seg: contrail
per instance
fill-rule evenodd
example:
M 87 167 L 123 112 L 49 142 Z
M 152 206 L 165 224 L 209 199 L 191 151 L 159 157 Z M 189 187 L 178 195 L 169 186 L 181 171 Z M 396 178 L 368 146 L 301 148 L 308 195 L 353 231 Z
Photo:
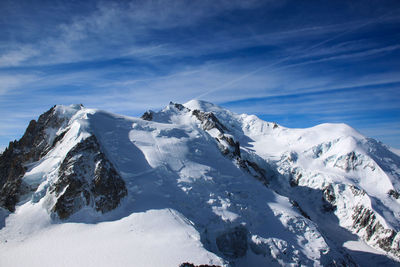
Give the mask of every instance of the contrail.
M 199 99 L 211 93 L 218 91 L 231 85 L 237 82 L 245 79 L 254 74 L 263 70 L 274 66 L 281 63 L 290 60 L 295 56 L 291 55 L 282 58 L 272 63 L 258 68 L 239 77 L 223 84 L 219 86 L 213 88 L 197 96 L 195 99 Z M 388 16 L 395 12 L 390 12 L 383 15 L 375 20 L 371 20 L 365 23 L 351 29 L 349 29 L 335 36 L 322 41 L 300 52 L 308 52 L 313 50 L 329 42 L 349 33 L 358 30 L 371 24 L 377 23 Z

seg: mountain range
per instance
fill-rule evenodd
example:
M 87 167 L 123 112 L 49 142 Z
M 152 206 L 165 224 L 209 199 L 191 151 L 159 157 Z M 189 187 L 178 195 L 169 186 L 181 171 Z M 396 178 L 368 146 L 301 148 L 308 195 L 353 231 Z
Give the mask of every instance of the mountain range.
M 12 142 L 0 156 L 0 266 L 276 266 L 400 266 L 400 152 L 362 134 L 345 124 L 323 124 L 304 129 L 290 129 L 273 122 L 266 122 L 253 115 L 237 114 L 209 102 L 193 100 L 183 104 L 171 103 L 160 111 L 146 111 L 141 118 L 127 117 L 78 105 L 65 106 L 57 105 L 30 122 L 22 138 Z

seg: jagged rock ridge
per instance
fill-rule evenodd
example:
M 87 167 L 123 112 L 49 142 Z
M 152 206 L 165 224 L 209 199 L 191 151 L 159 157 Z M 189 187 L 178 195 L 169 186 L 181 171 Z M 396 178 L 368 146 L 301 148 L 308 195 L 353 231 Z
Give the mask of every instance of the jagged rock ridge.
M 49 192 L 55 195 L 56 201 L 50 211 L 57 214 L 61 219 L 65 219 L 84 206 L 93 206 L 96 210 L 104 213 L 117 207 L 121 199 L 128 194 L 123 180 L 102 151 L 95 136 L 91 135 L 78 143 L 68 152 L 58 169 L 58 179 L 49 187 Z M 62 140 L 69 130 L 68 123 L 70 118 L 61 113 L 55 106 L 39 117 L 38 121 L 32 120 L 22 138 L 18 141 L 13 141 L 0 157 L 0 205 L 12 212 L 22 195 L 34 192 L 38 185 L 29 185 L 22 179 L 27 170 L 29 165 L 33 165 L 41 159 Z M 81 104 L 78 108 L 84 108 Z
M 68 152 L 60 166 L 58 174 L 59 178 L 50 188 L 50 193 L 55 193 L 57 200 L 52 209 L 62 219 L 68 218 L 72 214 L 80 209 L 84 206 L 93 206 L 97 211 L 106 212 L 115 209 L 118 205 L 120 201 L 127 193 L 124 182 L 111 163 L 102 152 L 95 136 L 93 135 L 80 142 Z
M 19 201 L 19 196 L 33 189 L 23 183 L 22 178 L 25 173 L 27 168 L 26 165 L 39 160 L 49 151 L 62 136 L 62 135 L 58 138 L 52 136 L 51 132 L 60 128 L 65 122 L 65 118 L 55 115 L 56 111 L 54 106 L 38 118 L 38 121 L 32 120 L 21 139 L 17 141 L 10 142 L 9 146 L 5 150 L 0 156 L 0 206 L 14 212 L 16 203 Z

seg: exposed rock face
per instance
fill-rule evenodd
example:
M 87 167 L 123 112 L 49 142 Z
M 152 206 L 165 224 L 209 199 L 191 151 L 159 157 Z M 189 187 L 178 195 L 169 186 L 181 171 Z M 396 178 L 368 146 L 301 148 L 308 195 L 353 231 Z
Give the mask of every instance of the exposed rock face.
M 248 160 L 244 160 L 245 165 L 246 163 L 247 168 L 249 171 L 254 177 L 265 185 L 268 185 L 268 180 L 266 175 L 266 171 L 262 168 L 260 167 L 254 162 Z
M 39 117 L 38 121 L 32 120 L 29 124 L 23 137 L 18 141 L 10 142 L 9 147 L 0 156 L 0 205 L 12 212 L 15 210 L 15 206 L 18 201 L 20 196 L 29 190 L 21 179 L 26 171 L 25 164 L 37 161 L 47 154 L 50 150 L 60 138 L 55 137 L 50 133 L 52 129 L 58 129 L 65 122 L 65 118 L 56 115 L 55 106 Z
M 335 211 L 337 207 L 336 207 L 335 203 L 336 201 L 336 197 L 332 185 L 328 185 L 330 186 L 326 186 L 323 190 L 323 199 L 322 197 L 323 203 L 323 210 L 327 212 Z
M 180 111 L 186 110 L 190 110 L 188 109 L 181 104 L 177 103 L 170 102 L 170 105 L 172 105 L 177 109 Z
M 203 128 L 205 130 L 210 130 L 214 128 L 216 128 L 222 133 L 224 133 L 225 130 L 227 130 L 225 126 L 220 122 L 214 114 L 215 113 L 209 112 L 203 112 L 199 110 L 193 110 L 192 113 L 198 119 L 202 122 Z
M 299 185 L 300 180 L 303 176 L 302 172 L 298 169 L 300 168 L 293 168 L 290 170 L 289 177 L 289 183 L 291 187 L 295 187 Z
M 94 207 L 97 211 L 106 212 L 111 210 L 117 207 L 123 197 L 128 193 L 124 182 L 111 163 L 102 152 L 95 136 L 92 135 L 79 143 L 68 152 L 59 169 L 59 178 L 51 187 L 50 191 L 56 195 L 57 200 L 52 209 L 61 219 L 67 218 L 72 214 L 87 205 Z
M 400 246 L 400 235 L 394 230 L 387 227 L 378 219 L 379 215 L 370 207 L 366 206 L 362 203 L 369 198 L 365 191 L 353 185 L 350 186 L 342 187 L 342 190 L 346 190 L 345 188 L 349 189 L 354 198 L 353 199 L 359 203 L 354 205 L 348 204 L 346 208 L 350 209 L 349 215 L 352 222 L 348 229 L 355 233 L 356 233 L 364 240 L 370 244 L 387 252 L 394 256 L 399 257 L 400 253 L 399 244 Z M 339 200 L 342 196 L 337 191 L 338 187 L 331 184 L 323 188 L 323 209 L 327 212 L 333 212 L 337 210 L 338 201 L 343 202 L 347 200 Z M 343 210 L 339 211 L 344 214 Z M 339 208 L 343 209 L 343 205 Z
M 400 194 L 395 190 L 391 189 L 390 191 L 389 189 L 388 195 L 392 196 L 393 198 L 398 199 L 400 198 Z
M 377 244 L 380 248 L 397 256 L 398 258 L 400 255 L 399 242 L 400 237 L 397 232 L 392 229 L 385 229 L 384 227 L 377 219 L 374 211 L 361 205 L 354 208 L 354 212 L 352 217 L 354 221 L 353 224 L 353 228 L 358 232 L 364 232 L 363 237 L 368 241 L 372 241 Z
M 311 219 L 308 214 L 304 211 L 296 201 L 292 200 L 290 200 L 291 203 L 293 207 L 295 207 L 302 215 L 304 217 L 310 220 L 311 220 Z
M 153 112 L 151 111 L 146 111 L 141 117 L 141 119 L 149 121 L 152 121 L 153 119 Z
M 56 195 L 57 200 L 52 209 L 60 218 L 65 219 L 85 205 L 92 205 L 97 211 L 106 212 L 112 210 L 119 204 L 121 198 L 127 194 L 124 182 L 102 152 L 95 137 L 91 136 L 76 145 L 67 155 L 61 164 L 58 171 L 59 179 L 49 189 Z M 22 195 L 35 190 L 37 188 L 30 188 L 22 179 L 26 171 L 26 165 L 37 161 L 46 155 L 67 133 L 67 129 L 56 135 L 55 133 L 61 131 L 67 124 L 69 118 L 59 114 L 55 106 L 40 116 L 37 121 L 32 120 L 22 138 L 18 141 L 10 142 L 9 146 L 0 157 L 0 205 L 13 213 L 15 206 Z
M 240 157 L 241 153 L 240 152 L 240 144 L 237 140 L 236 143 L 232 137 L 228 137 L 223 134 L 222 134 L 218 137 L 222 140 L 225 140 L 229 145 L 229 146 L 233 148 L 233 153 L 232 151 L 233 156 L 235 156 Z
M 237 258 L 245 256 L 248 248 L 248 240 L 247 242 L 248 230 L 244 226 L 240 225 L 223 233 L 216 238 L 216 242 L 217 246 L 221 253 L 227 257 L 232 258 Z
M 354 151 L 352 152 L 351 152 L 338 158 L 334 165 L 334 166 L 342 169 L 348 172 L 352 170 L 356 170 L 357 167 L 362 165 L 362 160 L 359 155 L 357 155 Z
M 244 159 L 241 154 L 240 145 L 239 141 L 235 141 L 233 137 L 225 133 L 229 131 L 218 119 L 212 112 L 204 112 L 197 110 L 193 110 L 192 113 L 196 118 L 202 122 L 203 128 L 204 130 L 208 131 L 212 129 L 216 129 L 219 131 L 219 135 L 215 139 L 222 154 L 236 160 L 235 161 L 238 166 L 254 176 L 257 180 L 261 181 L 265 185 L 269 184 L 268 183 L 265 170 L 258 166 L 258 164 L 248 159 Z

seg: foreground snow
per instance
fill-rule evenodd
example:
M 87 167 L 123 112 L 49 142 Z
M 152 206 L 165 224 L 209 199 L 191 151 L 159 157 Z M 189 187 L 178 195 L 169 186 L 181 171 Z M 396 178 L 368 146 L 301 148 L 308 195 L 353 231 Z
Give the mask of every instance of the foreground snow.
M 3 241 L 0 245 L 1 256 L 0 261 L 0 266 L 89 266 L 172 266 L 178 266 L 182 263 L 188 261 L 198 264 L 214 264 L 223 265 L 223 261 L 218 257 L 204 249 L 200 241 L 200 236 L 190 223 L 180 214 L 173 210 L 165 209 L 161 210 L 151 210 L 139 213 L 134 213 L 122 219 L 114 221 L 94 224 L 76 223 L 63 223 L 50 225 L 28 236 L 23 236 L 18 232 L 8 236 L 7 244 Z

